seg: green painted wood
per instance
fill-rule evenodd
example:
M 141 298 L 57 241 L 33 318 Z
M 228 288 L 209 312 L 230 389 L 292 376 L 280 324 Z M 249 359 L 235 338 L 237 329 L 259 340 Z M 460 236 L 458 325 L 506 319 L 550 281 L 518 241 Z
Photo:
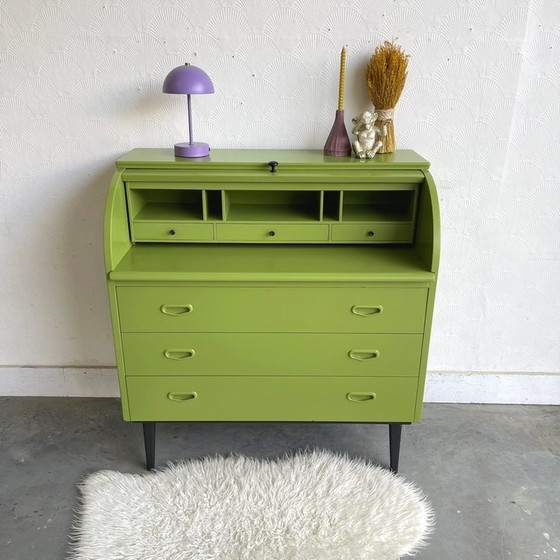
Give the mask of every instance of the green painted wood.
M 115 269 L 110 274 L 110 279 L 122 281 L 190 281 L 215 282 L 219 281 L 236 282 L 274 281 L 319 282 L 430 282 L 434 280 L 434 273 L 430 271 L 412 247 L 368 247 L 352 245 L 275 245 L 274 253 L 266 246 L 248 244 L 224 245 L 197 245 L 193 244 L 169 245 L 139 244 L 131 248 Z
M 200 288 L 180 287 L 118 287 L 118 309 L 123 332 L 256 332 L 417 333 L 423 332 L 427 290 L 422 288 L 382 288 L 360 287 L 352 288 L 258 287 L 209 287 Z
M 231 191 L 240 190 L 278 190 L 292 190 L 296 188 L 307 190 L 338 189 L 367 190 L 408 190 L 414 185 L 420 184 L 425 180 L 422 171 L 399 171 L 378 169 L 373 173 L 366 168 L 354 168 L 346 166 L 344 170 L 317 168 L 286 167 L 280 172 L 271 173 L 265 165 L 264 169 L 262 164 L 245 164 L 228 168 L 222 164 L 218 166 L 208 163 L 204 167 L 165 169 L 156 170 L 151 168 L 124 169 L 122 178 L 133 189 L 152 189 L 164 186 L 168 190 L 192 189 L 196 190 L 226 188 Z
M 417 389 L 417 379 L 392 377 L 387 378 L 347 377 L 239 377 L 202 376 L 182 377 L 154 376 L 150 377 L 128 377 L 126 381 L 131 411 L 131 419 L 135 421 L 212 421 L 218 419 L 228 421 L 304 421 L 368 422 L 412 422 Z M 355 402 L 347 398 L 358 393 L 368 393 L 376 397 Z
M 145 204 L 136 214 L 132 212 L 130 214 L 132 217 L 132 224 L 139 222 L 153 221 L 198 222 L 203 220 L 203 211 L 202 204 L 196 208 L 194 205 L 168 202 L 150 202 Z
M 418 377 L 422 342 L 422 334 L 360 334 L 240 333 L 231 333 L 124 333 L 122 336 L 127 375 L 215 375 L 218 371 L 220 375 L 335 376 L 389 376 Z
M 358 242 L 379 243 L 411 243 L 413 235 L 413 227 L 412 223 L 401 223 L 397 222 L 387 223 L 372 222 L 364 224 L 334 224 L 331 226 L 332 230 L 332 241 Z
M 127 392 L 125 376 L 126 371 L 125 366 L 123 352 L 121 334 L 121 327 L 117 307 L 116 288 L 114 283 L 109 281 L 108 286 L 109 303 L 111 312 L 112 322 L 112 332 L 115 350 L 115 354 L 118 374 L 119 388 L 121 399 L 121 405 L 124 420 L 130 421 L 129 403 L 127 396 Z
M 418 208 L 418 223 L 416 239 L 416 251 L 437 277 L 440 257 L 440 221 L 439 202 L 435 185 L 432 176 L 428 171 L 424 171 L 426 178 L 420 197 Z M 434 281 L 429 289 L 426 311 L 421 363 L 420 370 L 424 374 L 420 376 L 417 398 L 415 418 L 415 422 L 420 422 L 422 413 L 422 407 L 425 384 L 425 374 L 427 366 L 432 325 L 436 290 L 436 281 Z
M 129 213 L 132 220 L 170 220 L 199 221 L 204 219 L 203 206 L 203 191 L 197 190 L 170 190 L 169 189 L 128 189 Z
M 133 241 L 176 242 L 210 241 L 214 240 L 214 227 L 212 223 L 189 224 L 175 221 L 169 222 L 156 222 L 134 221 L 131 231 Z
M 420 421 L 439 258 L 439 211 L 436 190 L 425 159 L 406 149 L 370 160 L 325 157 L 320 150 L 213 150 L 208 159 L 175 158 L 171 150 L 138 149 L 120 158 L 110 187 L 105 214 L 105 260 L 124 418 L 130 420 L 303 420 L 403 422 Z M 279 161 L 276 173 L 270 173 L 269 160 Z M 185 373 L 184 364 L 199 364 Z M 372 340 L 384 348 L 371 347 Z
M 110 185 L 105 208 L 104 223 L 104 246 L 105 268 L 106 272 L 113 270 L 118 264 L 131 246 L 129 234 L 126 201 L 124 188 L 121 177 L 123 172 L 117 171 L 113 175 Z
M 240 190 L 224 192 L 225 206 L 224 217 L 225 221 L 260 222 L 289 221 L 304 222 L 310 222 L 319 221 L 321 217 L 320 207 L 321 197 L 321 191 L 291 190 L 282 191 L 274 190 L 256 191 Z
M 235 150 L 213 149 L 209 157 L 201 158 L 179 158 L 175 157 L 172 149 L 134 149 L 117 160 L 117 165 L 120 169 L 145 168 L 173 168 L 192 168 L 203 165 L 215 165 L 221 168 L 235 165 L 250 164 L 261 166 L 269 170 L 267 162 L 273 160 L 278 162 L 277 173 L 285 166 L 319 167 L 333 169 L 346 169 L 350 166 L 360 170 L 368 168 L 378 170 L 428 169 L 430 163 L 411 150 L 401 150 L 388 154 L 377 154 L 372 160 L 362 160 L 352 157 L 336 157 L 324 156 L 322 150 Z
M 216 226 L 216 241 L 253 242 L 282 243 L 291 242 L 328 241 L 329 237 L 329 229 L 328 225 L 296 224 L 290 224 L 269 222 L 265 224 L 226 224 L 218 223 Z
M 391 190 L 386 187 L 383 191 L 379 190 L 369 191 L 358 191 L 346 190 L 341 192 L 342 204 L 341 221 L 345 222 L 368 221 L 395 222 L 413 222 L 415 217 L 413 212 L 417 189 L 413 188 L 405 190 Z
M 424 328 L 424 334 L 422 342 L 422 347 L 419 372 L 420 370 L 417 398 L 415 410 L 415 422 L 421 422 L 422 410 L 426 378 L 426 374 L 431 334 L 433 322 L 433 315 L 436 291 L 436 287 L 433 283 L 428 292 L 428 299 L 426 309 Z
M 426 171 L 425 174 L 426 179 L 425 184 L 421 191 L 418 212 L 418 223 L 416 237 L 416 250 L 431 271 L 437 273 L 439 267 L 440 249 L 440 221 L 439 202 L 434 182 L 430 173 Z

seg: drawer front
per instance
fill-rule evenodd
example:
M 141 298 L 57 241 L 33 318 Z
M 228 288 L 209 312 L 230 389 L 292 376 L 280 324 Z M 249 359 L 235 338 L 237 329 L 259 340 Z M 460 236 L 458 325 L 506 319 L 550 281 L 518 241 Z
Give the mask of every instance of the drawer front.
M 313 421 L 366 422 L 410 422 L 414 420 L 417 385 L 416 378 L 312 377 L 287 378 L 283 377 L 165 377 L 130 377 L 126 379 L 131 420 L 137 421 Z
M 423 332 L 427 293 L 425 288 L 251 288 L 128 287 L 117 287 L 117 301 L 122 332 L 290 332 L 419 333 Z
M 412 225 L 409 223 L 400 224 L 394 221 L 394 223 L 346 224 L 332 224 L 332 241 L 349 241 L 360 242 L 381 243 L 412 242 Z
M 185 224 L 170 222 L 133 222 L 133 227 L 132 236 L 134 241 L 168 241 L 172 242 L 187 241 L 209 241 L 214 239 L 213 224 L 209 223 L 201 224 Z
M 265 223 L 261 224 L 217 224 L 216 238 L 220 241 L 243 241 L 266 242 L 307 241 L 328 241 L 329 235 L 329 226 L 325 224 L 316 224 L 304 225 L 273 223 Z
M 411 334 L 373 334 L 303 334 L 257 333 L 123 333 L 122 338 L 126 375 L 278 375 L 287 376 L 291 375 L 418 376 L 423 335 Z

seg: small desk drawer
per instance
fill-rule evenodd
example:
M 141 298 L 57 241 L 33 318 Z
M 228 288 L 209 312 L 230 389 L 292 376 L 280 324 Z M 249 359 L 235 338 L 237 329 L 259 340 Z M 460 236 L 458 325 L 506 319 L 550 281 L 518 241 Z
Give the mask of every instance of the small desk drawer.
M 193 377 L 128 377 L 126 381 L 131 421 L 314 421 L 357 422 L 412 422 L 414 418 L 418 379 L 413 378 L 315 377 Z
M 332 241 L 360 242 L 381 243 L 403 243 L 412 241 L 412 234 L 413 232 L 411 223 L 402 223 L 395 222 L 391 223 L 349 224 L 332 224 Z
M 329 226 L 326 224 L 301 224 L 264 223 L 262 224 L 217 224 L 217 228 L 216 237 L 218 241 L 243 241 L 266 242 L 307 241 L 327 241 L 329 237 Z
M 239 375 L 282 375 L 385 376 L 416 377 L 419 372 L 422 342 L 422 334 L 298 334 L 276 333 L 123 333 L 122 338 L 126 375 Z
M 214 239 L 213 224 L 209 223 L 194 224 L 190 224 L 171 222 L 139 222 L 135 221 L 132 226 L 132 237 L 134 241 L 167 241 L 171 242 L 194 241 L 209 241 Z
M 216 287 L 212 288 L 166 287 L 117 287 L 117 301 L 122 332 L 248 332 L 413 333 L 423 332 L 427 293 L 426 288 L 369 288 L 365 287 L 347 288 L 252 287 L 240 288 Z

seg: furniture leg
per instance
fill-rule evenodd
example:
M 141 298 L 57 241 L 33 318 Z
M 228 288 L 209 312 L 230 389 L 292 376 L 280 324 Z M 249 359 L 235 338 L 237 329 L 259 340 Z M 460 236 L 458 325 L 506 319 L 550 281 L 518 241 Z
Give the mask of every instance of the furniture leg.
M 146 469 L 152 471 L 155 467 L 155 446 L 156 426 L 156 422 L 143 422 L 143 431 L 145 448 L 146 462 Z
M 399 459 L 401 438 L 402 428 L 402 424 L 394 423 L 389 423 L 389 436 L 390 458 L 390 468 L 394 473 L 398 472 Z

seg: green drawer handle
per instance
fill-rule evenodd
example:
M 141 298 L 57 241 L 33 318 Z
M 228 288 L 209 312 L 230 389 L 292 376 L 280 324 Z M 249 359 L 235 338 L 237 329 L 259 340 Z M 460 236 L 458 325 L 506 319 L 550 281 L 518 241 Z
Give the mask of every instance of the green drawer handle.
M 377 396 L 375 392 L 349 392 L 346 396 L 347 399 L 353 402 L 365 402 L 375 400 Z
M 348 356 L 352 359 L 362 361 L 373 359 L 379 357 L 380 353 L 378 350 L 371 350 L 355 349 L 349 351 Z
M 383 309 L 382 305 L 356 305 L 351 308 L 352 313 L 359 316 L 369 316 L 378 314 L 382 313 Z
M 167 398 L 170 400 L 175 401 L 184 401 L 196 399 L 198 395 L 197 394 L 196 392 L 180 393 L 175 393 L 171 392 L 167 394 Z
M 183 360 L 194 356 L 195 354 L 194 349 L 166 349 L 163 353 L 166 358 L 176 360 Z
M 165 304 L 160 307 L 161 312 L 167 315 L 174 316 L 180 316 L 192 312 L 193 308 L 191 304 L 185 305 Z

